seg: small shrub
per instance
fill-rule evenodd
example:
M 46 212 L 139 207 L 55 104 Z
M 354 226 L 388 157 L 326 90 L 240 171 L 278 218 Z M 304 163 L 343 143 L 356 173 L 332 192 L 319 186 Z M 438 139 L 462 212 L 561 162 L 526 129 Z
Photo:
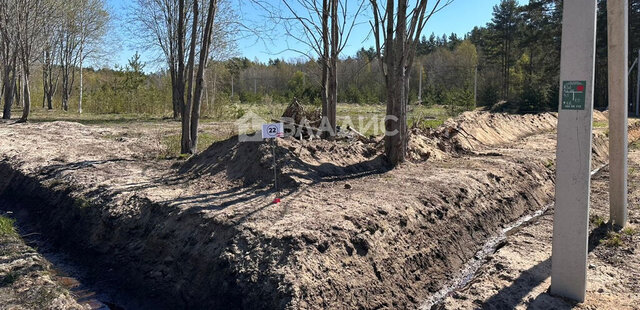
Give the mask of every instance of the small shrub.
M 601 243 L 609 247 L 619 247 L 623 245 L 623 240 L 622 242 L 621 234 L 610 231 L 607 235 L 607 238 L 601 241 Z
M 598 215 L 592 214 L 590 217 L 590 221 L 595 227 L 599 227 L 605 224 L 606 224 L 604 218 Z
M 638 230 L 635 228 L 630 226 L 623 229 L 622 232 L 625 235 L 632 236 L 638 233 Z
M 0 236 L 4 237 L 11 236 L 16 236 L 17 234 L 14 224 L 15 224 L 15 220 L 13 219 L 2 216 L 0 216 Z

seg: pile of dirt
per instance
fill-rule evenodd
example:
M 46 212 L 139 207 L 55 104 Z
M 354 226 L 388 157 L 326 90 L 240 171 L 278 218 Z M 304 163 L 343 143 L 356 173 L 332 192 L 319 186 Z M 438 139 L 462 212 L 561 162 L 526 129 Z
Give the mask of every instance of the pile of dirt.
M 443 151 L 458 152 L 465 152 L 477 150 L 484 148 L 513 142 L 528 136 L 541 133 L 547 131 L 551 131 L 555 130 L 557 123 L 557 115 L 554 113 L 547 113 L 519 115 L 473 111 L 474 112 L 465 112 L 458 117 L 447 121 L 441 126 L 431 132 L 430 136 L 440 141 L 438 145 Z
M 238 137 L 233 137 L 223 141 L 215 143 L 203 152 L 187 161 L 180 169 L 180 173 L 193 173 L 197 175 L 207 174 L 232 181 L 241 181 L 243 185 L 268 184 L 273 182 L 274 174 L 273 168 L 275 155 L 279 181 L 284 186 L 293 186 L 301 184 L 309 184 L 341 178 L 347 178 L 374 173 L 384 172 L 389 168 L 377 145 L 358 141 L 331 141 L 323 140 L 303 141 L 290 137 L 273 141 L 253 142 L 241 142 Z
M 486 112 L 475 111 L 463 113 L 460 117 L 449 120 L 438 128 L 429 132 L 425 132 L 415 129 L 410 132 L 408 151 L 408 159 L 412 161 L 441 160 L 459 152 L 468 152 L 494 146 L 513 142 L 528 136 L 554 130 L 557 122 L 556 115 L 551 113 L 524 115 L 494 114 Z M 281 181 L 285 186 L 289 185 L 308 184 L 329 180 L 383 172 L 389 169 L 383 154 L 383 141 L 381 137 L 368 143 L 357 139 L 335 141 L 323 140 L 303 141 L 289 137 L 275 141 L 276 161 Z M 241 142 L 238 137 L 234 137 L 214 144 L 204 152 L 192 158 L 181 167 L 180 171 L 184 173 L 191 172 L 197 175 L 208 174 L 234 181 L 240 180 L 244 185 L 260 183 L 265 184 L 273 182 L 273 146 L 268 142 Z M 300 121 L 307 115 L 303 107 L 294 100 L 284 115 Z

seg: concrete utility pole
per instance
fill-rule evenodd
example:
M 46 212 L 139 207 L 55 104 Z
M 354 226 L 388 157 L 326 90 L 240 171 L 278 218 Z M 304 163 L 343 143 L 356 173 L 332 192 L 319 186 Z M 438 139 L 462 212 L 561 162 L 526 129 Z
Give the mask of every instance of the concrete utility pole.
M 636 94 L 635 109 L 635 113 L 636 117 L 640 117 L 640 48 L 638 51 L 638 57 L 636 60 L 636 65 L 638 66 L 637 71 L 637 75 L 636 79 L 637 83 Z
M 617 226 L 624 227 L 627 222 L 627 188 L 628 126 L 628 0 L 607 0 L 608 40 L 608 57 L 609 109 L 609 149 L 610 171 L 610 217 L 611 223 Z
M 588 229 L 591 154 L 592 150 L 592 126 L 596 25 L 596 0 L 565 0 L 563 11 L 560 85 L 561 94 L 558 118 L 558 132 L 554 222 L 552 264 L 551 293 L 582 302 L 585 298 L 586 292 Z

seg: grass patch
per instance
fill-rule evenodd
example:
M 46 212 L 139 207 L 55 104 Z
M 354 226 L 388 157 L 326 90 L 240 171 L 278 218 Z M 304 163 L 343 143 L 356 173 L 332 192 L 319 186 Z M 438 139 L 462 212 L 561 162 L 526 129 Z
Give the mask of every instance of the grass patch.
M 602 244 L 609 247 L 619 247 L 623 245 L 623 241 L 620 233 L 615 233 L 617 232 L 610 231 L 607 235 L 606 239 L 601 240 L 601 244 Z
M 629 226 L 630 227 L 627 227 L 622 230 L 622 234 L 629 236 L 632 236 L 638 233 L 638 229 L 637 229 L 633 227 Z
M 431 129 L 436 128 L 440 126 L 444 123 L 445 119 L 433 119 L 421 120 L 413 119 L 415 120 L 410 120 L 409 125 L 409 127 L 416 127 L 422 129 Z
M 187 154 L 181 154 L 181 135 L 179 134 L 165 136 L 162 141 L 165 147 L 165 151 L 161 154 L 161 158 L 169 159 L 173 158 L 180 159 L 185 159 L 190 156 Z M 226 137 L 222 137 L 207 133 L 200 133 L 198 137 L 198 152 L 201 152 L 209 147 L 214 143 L 222 140 Z
M 41 109 L 33 109 L 28 120 L 34 122 L 47 122 L 60 121 L 77 122 L 86 125 L 101 125 L 116 124 L 118 125 L 131 123 L 161 121 L 168 116 L 160 115 L 136 114 L 111 114 L 89 113 L 84 113 L 80 114 L 75 111 L 70 111 L 66 112 L 59 110 L 54 110 L 50 111 Z
M 554 160 L 553 159 L 549 159 L 545 164 L 545 167 L 549 169 L 551 169 L 555 164 Z
M 175 126 L 179 133 L 180 121 L 173 121 L 170 114 L 136 114 L 124 113 L 120 114 L 84 113 L 80 114 L 75 111 L 65 112 L 57 109 L 50 111 L 39 108 L 34 108 L 30 116 L 30 122 L 44 122 L 63 121 L 76 122 L 87 125 L 118 126 L 134 125 L 139 127 L 141 122 L 149 126 L 160 124 L 167 126 Z M 338 103 L 337 108 L 337 125 L 345 129 L 348 124 L 365 135 L 381 135 L 384 131 L 384 118 L 386 114 L 386 104 L 358 104 Z M 232 122 L 249 112 L 256 114 L 267 122 L 278 118 L 282 115 L 289 103 L 274 103 L 239 103 L 233 104 L 233 113 L 227 113 L 224 117 L 210 118 L 204 116 L 200 119 L 204 122 L 212 121 L 216 122 L 225 121 Z M 409 105 L 407 109 L 407 116 L 410 127 L 414 122 L 418 128 L 434 128 L 439 126 L 450 117 L 445 107 L 436 105 L 431 106 L 417 105 Z M 175 156 L 178 152 L 174 152 L 179 144 L 174 142 L 180 138 L 171 137 L 167 143 L 172 147 L 166 156 Z M 319 109 L 319 105 L 304 104 L 304 108 L 309 111 Z M 106 135 L 105 139 L 119 139 L 120 135 Z M 202 141 L 201 149 L 210 145 L 207 141 Z M 202 140 L 207 140 L 205 136 Z
M 594 122 L 593 123 L 593 127 L 596 128 L 608 128 L 608 122 L 604 121 L 596 121 Z
M 595 227 L 599 227 L 606 224 L 606 222 L 604 218 L 599 215 L 593 214 L 590 217 L 590 221 Z
M 0 216 L 0 236 L 3 237 L 17 236 L 17 233 L 14 225 L 16 220 L 2 216 Z

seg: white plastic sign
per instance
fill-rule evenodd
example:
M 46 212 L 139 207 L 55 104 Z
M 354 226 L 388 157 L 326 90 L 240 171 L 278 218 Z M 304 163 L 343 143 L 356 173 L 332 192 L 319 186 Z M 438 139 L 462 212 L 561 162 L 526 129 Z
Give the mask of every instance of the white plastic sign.
M 262 138 L 265 139 L 269 139 L 273 138 L 282 137 L 284 136 L 284 128 L 283 123 L 274 123 L 272 124 L 263 124 L 262 127 Z

